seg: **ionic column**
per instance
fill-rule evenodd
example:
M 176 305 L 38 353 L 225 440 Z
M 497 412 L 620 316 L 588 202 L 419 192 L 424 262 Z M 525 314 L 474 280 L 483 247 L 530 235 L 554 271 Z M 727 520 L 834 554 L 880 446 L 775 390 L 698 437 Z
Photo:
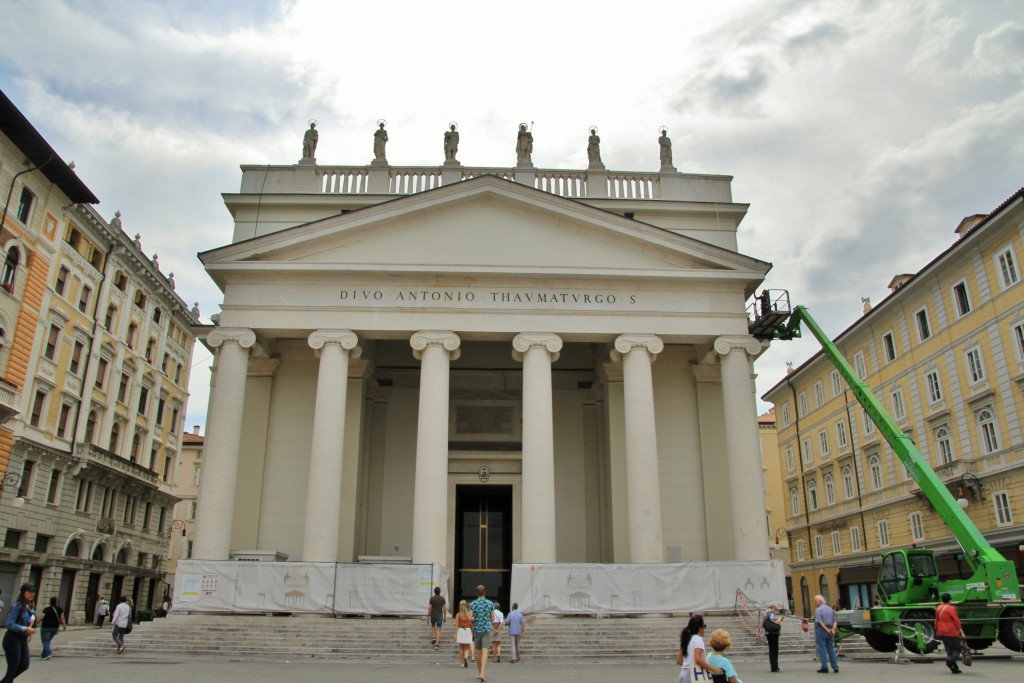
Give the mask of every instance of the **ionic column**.
M 714 343 L 714 349 L 721 359 L 722 390 L 725 415 L 725 444 L 729 470 L 729 491 L 733 522 L 735 560 L 754 560 L 769 559 L 769 550 L 767 526 L 763 504 L 764 494 L 762 481 L 753 382 L 751 376 L 750 358 L 761 352 L 761 345 L 753 336 L 720 336 Z
M 615 341 L 613 359 L 622 361 L 625 423 L 627 472 L 627 499 L 630 563 L 660 563 L 664 561 L 660 496 L 660 486 L 651 364 L 664 347 L 662 340 L 655 335 L 621 335 Z
M 554 460 L 551 365 L 558 357 L 563 341 L 554 334 L 522 333 L 513 339 L 513 357 L 523 363 L 522 427 L 522 562 L 554 563 L 556 558 Z
M 412 559 L 415 564 L 439 563 L 443 565 L 447 550 L 447 497 L 449 414 L 449 361 L 459 358 L 460 338 L 452 332 L 442 331 L 419 331 L 410 340 L 414 355 L 421 363 L 413 519 Z
M 196 559 L 213 560 L 228 560 L 229 556 L 235 499 L 249 349 L 256 343 L 256 335 L 252 330 L 241 328 L 217 328 L 206 337 L 208 346 L 217 350 L 217 374 L 210 401 L 211 413 L 208 423 L 203 456 L 203 475 L 201 480 L 196 519 L 196 533 L 193 552 Z
M 356 335 L 348 330 L 316 330 L 309 336 L 308 343 L 320 357 L 307 489 L 305 527 L 303 545 L 303 560 L 311 562 L 338 562 L 338 541 L 341 506 L 341 487 L 349 359 L 361 354 Z

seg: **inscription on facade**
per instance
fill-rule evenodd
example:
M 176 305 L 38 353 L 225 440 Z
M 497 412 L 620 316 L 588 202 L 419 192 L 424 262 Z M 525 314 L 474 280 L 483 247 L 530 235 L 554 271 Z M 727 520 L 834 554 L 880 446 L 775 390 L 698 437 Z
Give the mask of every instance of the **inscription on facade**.
M 339 291 L 338 299 L 343 303 L 364 304 L 397 305 L 407 306 L 411 304 L 453 304 L 466 303 L 498 305 L 519 304 L 569 306 L 589 306 L 636 305 L 638 295 L 634 293 L 606 291 L 563 291 L 557 290 L 479 289 L 434 288 L 424 289 L 378 288 L 347 288 Z

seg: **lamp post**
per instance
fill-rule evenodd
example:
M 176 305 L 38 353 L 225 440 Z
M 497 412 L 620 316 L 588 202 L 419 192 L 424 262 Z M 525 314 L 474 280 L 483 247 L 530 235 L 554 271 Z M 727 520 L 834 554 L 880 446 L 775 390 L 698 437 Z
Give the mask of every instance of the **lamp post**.
M 7 472 L 5 473 L 0 473 L 0 497 L 5 491 L 12 490 L 16 491 L 16 496 L 12 504 L 14 507 L 22 507 L 26 501 L 21 494 L 20 487 L 22 476 L 17 473 Z

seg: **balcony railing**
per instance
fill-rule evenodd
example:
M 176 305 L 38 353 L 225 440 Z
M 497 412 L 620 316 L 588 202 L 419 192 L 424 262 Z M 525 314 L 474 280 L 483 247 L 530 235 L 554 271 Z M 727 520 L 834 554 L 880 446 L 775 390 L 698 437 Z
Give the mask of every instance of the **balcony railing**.
M 157 485 L 158 479 L 158 474 L 151 470 L 109 451 L 89 443 L 79 443 L 74 445 L 74 455 L 82 460 L 99 464 L 111 469 L 117 470 L 135 478 L 142 480 L 152 485 Z
M 0 378 L 0 424 L 2 424 L 16 415 L 20 412 L 18 407 L 19 401 L 19 390 L 15 387 Z

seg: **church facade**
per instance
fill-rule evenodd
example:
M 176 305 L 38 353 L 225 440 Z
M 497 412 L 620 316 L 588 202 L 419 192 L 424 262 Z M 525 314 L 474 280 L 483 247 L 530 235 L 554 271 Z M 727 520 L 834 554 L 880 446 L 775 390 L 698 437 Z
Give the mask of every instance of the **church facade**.
M 224 195 L 234 221 L 233 243 L 199 254 L 207 271 L 224 293 L 216 323 L 194 329 L 215 358 L 193 558 L 220 561 L 252 554 L 310 562 L 404 562 L 441 565 L 452 575 L 452 596 L 469 595 L 478 584 L 507 597 L 513 563 L 660 563 L 769 559 L 751 363 L 763 346 L 747 334 L 746 303 L 771 265 L 738 252 L 736 236 L 747 206 L 732 200 L 731 177 L 677 173 L 668 163 L 657 173 L 619 173 L 594 163 L 585 171 L 537 169 L 526 155 L 514 168 L 468 168 L 451 159 L 435 168 L 390 167 L 382 150 L 369 166 L 325 166 L 314 161 L 315 139 L 295 166 L 244 166 L 240 192 Z

